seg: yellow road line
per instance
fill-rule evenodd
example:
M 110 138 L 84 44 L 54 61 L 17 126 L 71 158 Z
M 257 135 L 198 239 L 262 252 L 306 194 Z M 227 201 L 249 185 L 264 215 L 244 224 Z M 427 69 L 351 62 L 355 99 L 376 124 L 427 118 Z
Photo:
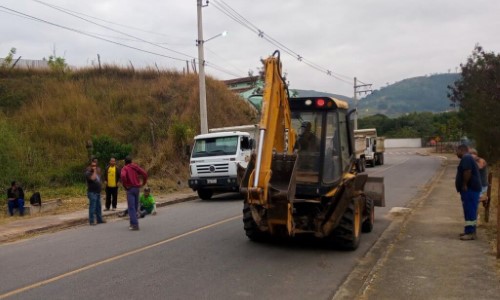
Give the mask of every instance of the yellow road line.
M 234 220 L 242 217 L 239 215 L 208 225 L 204 226 L 168 239 L 131 251 L 112 257 L 106 259 L 83 267 L 48 279 L 17 289 L 11 291 L 0 295 L 0 299 L 4 299 L 23 292 L 51 283 L 76 274 L 114 261 L 128 256 L 136 254 L 161 245 L 168 243 L 189 235 L 214 227 Z

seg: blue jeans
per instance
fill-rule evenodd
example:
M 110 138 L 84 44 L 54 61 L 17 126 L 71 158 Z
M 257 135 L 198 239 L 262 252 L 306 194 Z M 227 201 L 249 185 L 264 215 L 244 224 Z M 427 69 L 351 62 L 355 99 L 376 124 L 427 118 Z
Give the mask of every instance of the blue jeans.
M 138 226 L 138 222 L 137 213 L 139 209 L 139 188 L 137 187 L 132 187 L 127 190 L 127 201 L 130 224 L 130 225 L 134 226 Z
M 10 215 L 13 216 L 14 212 L 14 208 L 18 208 L 21 217 L 22 216 L 24 215 L 24 199 L 20 198 L 19 198 L 15 200 L 8 200 L 8 210 Z
M 464 192 L 460 192 L 463 207 L 465 222 L 464 234 L 469 234 L 476 232 L 477 218 L 477 214 L 479 201 L 480 191 L 474 192 L 476 191 L 468 190 Z
M 94 215 L 96 216 L 97 222 L 98 223 L 102 223 L 103 221 L 102 216 L 101 197 L 100 193 L 98 193 L 88 192 L 87 194 L 89 201 L 89 222 L 90 224 L 94 224 Z

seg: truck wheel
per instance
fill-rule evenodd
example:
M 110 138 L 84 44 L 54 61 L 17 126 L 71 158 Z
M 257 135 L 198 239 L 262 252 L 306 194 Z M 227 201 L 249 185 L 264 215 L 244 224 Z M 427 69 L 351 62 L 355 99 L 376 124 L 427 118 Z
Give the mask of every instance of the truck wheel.
M 380 153 L 379 156 L 379 163 L 380 165 L 384 165 L 384 153 Z
M 243 220 L 244 228 L 246 235 L 250 240 L 255 241 L 262 241 L 266 238 L 266 234 L 259 229 L 257 224 L 254 220 L 249 206 L 247 203 L 244 203 L 243 212 Z
M 332 246 L 337 246 L 343 249 L 348 250 L 354 250 L 358 248 L 360 241 L 361 229 L 362 215 L 362 211 L 361 202 L 358 198 L 353 198 L 349 206 L 342 217 L 338 226 L 333 232 L 329 238 L 331 243 L 333 243 Z
M 374 167 L 376 165 L 381 165 L 380 161 L 380 157 L 379 154 L 375 153 L 374 156 L 373 163 Z
M 199 197 L 203 200 L 210 200 L 213 194 L 213 192 L 212 190 L 204 189 L 199 189 L 197 192 Z
M 374 204 L 372 199 L 370 198 L 366 198 L 365 203 L 365 215 L 366 219 L 363 221 L 362 226 L 362 232 L 367 233 L 371 232 L 373 229 L 375 217 L 374 210 Z
M 362 171 L 360 172 L 365 172 L 366 170 L 366 162 L 365 158 L 361 158 L 361 164 L 360 162 L 361 168 Z

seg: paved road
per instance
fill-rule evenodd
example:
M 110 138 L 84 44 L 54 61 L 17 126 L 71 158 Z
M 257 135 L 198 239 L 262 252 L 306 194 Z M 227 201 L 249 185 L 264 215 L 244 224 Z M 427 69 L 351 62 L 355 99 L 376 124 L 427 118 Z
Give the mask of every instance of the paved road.
M 333 251 L 312 243 L 260 244 L 249 241 L 243 232 L 241 217 L 242 200 L 232 194 L 221 195 L 210 201 L 191 201 L 160 209 L 158 215 L 141 220 L 141 232 L 129 232 L 127 222 L 122 220 L 92 227 L 83 226 L 11 244 L 0 246 L 0 299 L 11 295 L 13 299 L 79 299 L 88 298 L 127 299 L 144 297 L 158 299 L 329 299 L 358 261 L 369 249 L 389 224 L 388 211 L 393 206 L 404 206 L 413 198 L 423 191 L 440 166 L 440 159 L 436 157 L 415 155 L 415 150 L 399 149 L 386 153 L 386 165 L 368 169 L 369 174 L 385 176 L 387 208 L 376 209 L 376 223 L 373 233 L 363 235 L 359 249 L 353 252 Z

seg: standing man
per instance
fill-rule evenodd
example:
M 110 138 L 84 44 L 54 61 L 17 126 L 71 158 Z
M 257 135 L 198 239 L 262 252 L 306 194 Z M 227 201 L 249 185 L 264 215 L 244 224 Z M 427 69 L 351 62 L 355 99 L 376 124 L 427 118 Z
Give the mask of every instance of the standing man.
M 120 168 L 116 166 L 116 159 L 113 157 L 111 157 L 108 165 L 105 170 L 104 176 L 106 177 L 104 179 L 106 196 L 105 205 L 105 211 L 109 211 L 111 206 L 113 211 L 115 211 L 117 206 L 117 201 L 118 183 L 120 180 L 120 172 L 121 172 Z
M 97 220 L 97 224 L 106 223 L 102 218 L 101 195 L 101 188 L 102 190 L 101 182 L 101 177 L 98 171 L 97 162 L 92 160 L 89 166 L 86 170 L 85 174 L 87 186 L 87 194 L 89 201 L 89 222 L 91 226 L 95 225 L 94 220 L 94 214 Z
M 472 240 L 476 239 L 477 213 L 480 193 L 482 189 L 478 167 L 474 159 L 470 153 L 468 146 L 463 144 L 457 147 L 457 157 L 461 159 L 457 169 L 455 184 L 457 192 L 460 193 L 464 213 L 465 223 L 464 233 L 460 234 L 460 240 Z
M 18 208 L 20 215 L 20 216 L 24 216 L 24 193 L 22 188 L 16 184 L 16 180 L 11 182 L 11 186 L 7 191 L 7 195 L 8 209 L 10 216 L 14 216 L 14 208 Z
M 130 224 L 129 230 L 139 230 L 138 217 L 137 215 L 139 210 L 139 188 L 143 186 L 147 183 L 148 176 L 146 172 L 136 164 L 132 163 L 132 159 L 129 155 L 125 159 L 125 165 L 121 171 L 121 181 L 123 186 L 127 192 L 127 201 Z M 142 185 L 139 178 L 142 177 Z

